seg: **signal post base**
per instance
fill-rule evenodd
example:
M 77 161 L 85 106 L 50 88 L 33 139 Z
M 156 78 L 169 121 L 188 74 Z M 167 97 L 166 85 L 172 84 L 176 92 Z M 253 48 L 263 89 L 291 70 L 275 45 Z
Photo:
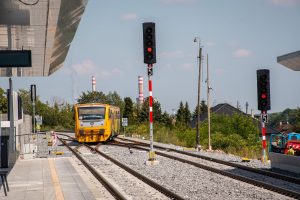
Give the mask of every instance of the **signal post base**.
M 148 166 L 152 166 L 160 164 L 159 163 L 159 161 L 157 160 L 148 160 L 144 163 Z
M 150 151 L 149 154 L 149 159 L 144 163 L 148 166 L 153 165 L 158 165 L 159 163 L 158 159 L 157 161 L 156 159 L 156 155 L 154 151 Z

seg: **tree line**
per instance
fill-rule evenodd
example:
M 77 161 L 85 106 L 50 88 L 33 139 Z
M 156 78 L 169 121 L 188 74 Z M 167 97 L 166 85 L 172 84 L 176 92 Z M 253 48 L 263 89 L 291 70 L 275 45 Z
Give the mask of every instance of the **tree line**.
M 246 115 L 237 113 L 232 116 L 220 115 L 211 113 L 211 133 L 212 145 L 214 149 L 218 149 L 239 155 L 253 157 L 260 157 L 261 145 L 258 127 L 251 117 Z M 188 103 L 180 102 L 175 112 L 170 114 L 161 110 L 161 105 L 158 100 L 154 99 L 153 104 L 154 136 L 154 140 L 158 142 L 170 143 L 190 147 L 194 147 L 196 143 L 196 130 L 190 126 L 191 120 L 196 119 L 198 114 L 198 108 L 196 107 L 191 111 Z M 122 117 L 128 118 L 129 125 L 125 130 L 125 134 L 138 135 L 145 138 L 149 138 L 149 99 L 145 98 L 143 104 L 139 105 L 129 97 L 122 99 L 117 92 L 110 92 L 106 94 L 100 91 L 92 92 L 88 91 L 82 93 L 77 100 L 77 103 L 105 103 L 120 107 Z M 73 131 L 74 125 L 74 114 L 73 105 L 69 103 L 55 99 L 51 102 L 42 102 L 37 95 L 36 106 L 36 114 L 43 117 L 43 121 L 42 130 L 68 130 Z M 293 122 L 296 127 L 300 128 L 300 108 L 286 110 L 281 114 L 275 114 L 270 118 L 274 121 L 279 120 L 288 113 L 290 117 L 290 122 Z M 23 108 L 24 114 L 32 115 L 32 103 L 30 97 L 30 91 L 22 89 L 18 92 L 22 98 Z M 200 143 L 205 149 L 208 145 L 208 125 L 206 120 L 200 123 Z M 7 113 L 7 100 L 4 90 L 0 88 L 0 113 Z M 201 101 L 200 108 L 200 113 L 207 113 L 207 106 L 205 101 Z

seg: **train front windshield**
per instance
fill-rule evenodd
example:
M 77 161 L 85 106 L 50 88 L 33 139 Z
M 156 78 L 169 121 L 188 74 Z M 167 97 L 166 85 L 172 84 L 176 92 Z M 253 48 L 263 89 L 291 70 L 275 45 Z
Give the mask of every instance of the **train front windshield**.
M 105 107 L 81 107 L 79 108 L 78 109 L 78 116 L 79 120 L 98 120 L 105 119 Z

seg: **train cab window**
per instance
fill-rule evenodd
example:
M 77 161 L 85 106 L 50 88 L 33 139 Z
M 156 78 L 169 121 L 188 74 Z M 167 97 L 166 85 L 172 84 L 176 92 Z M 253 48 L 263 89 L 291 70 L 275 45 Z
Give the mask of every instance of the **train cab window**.
M 94 120 L 105 119 L 105 107 L 81 107 L 79 108 L 78 109 L 78 116 L 79 120 Z

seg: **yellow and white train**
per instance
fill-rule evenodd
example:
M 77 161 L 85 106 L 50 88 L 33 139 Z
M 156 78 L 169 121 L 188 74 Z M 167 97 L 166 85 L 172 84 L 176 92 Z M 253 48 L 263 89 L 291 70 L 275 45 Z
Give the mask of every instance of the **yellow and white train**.
M 111 105 L 98 103 L 91 103 L 89 104 L 78 104 L 74 105 L 75 121 L 75 136 L 78 142 L 104 142 L 110 140 L 115 136 L 119 134 L 120 130 L 120 109 L 117 107 Z

